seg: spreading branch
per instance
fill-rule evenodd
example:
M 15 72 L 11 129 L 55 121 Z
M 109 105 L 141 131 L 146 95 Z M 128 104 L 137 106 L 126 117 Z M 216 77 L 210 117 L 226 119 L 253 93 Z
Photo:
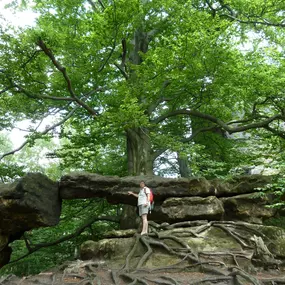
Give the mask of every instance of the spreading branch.
M 129 78 L 129 76 L 125 71 L 119 64 L 115 63 L 114 64 L 119 70 L 126 80 L 130 79 Z
M 2 94 L 13 88 L 15 86 L 9 86 L 0 91 L 0 94 Z
M 262 25 L 265 26 L 280 27 L 284 29 L 285 25 L 284 21 L 278 22 L 273 22 L 268 20 L 264 18 L 264 14 L 266 13 L 265 7 L 260 14 L 261 15 L 245 15 L 241 13 L 240 14 L 227 4 L 225 4 L 223 0 L 218 1 L 220 5 L 220 6 L 216 8 L 212 6 L 210 0 L 206 0 L 206 3 L 210 9 L 213 16 L 220 12 L 219 17 L 223 17 L 242 24 Z M 247 19 L 242 19 L 242 17 L 244 17 Z
M 41 137 L 42 136 L 46 134 L 50 131 L 61 125 L 65 122 L 70 118 L 72 117 L 75 112 L 79 107 L 76 107 L 66 115 L 63 119 L 51 126 L 47 128 L 43 131 L 41 132 L 37 132 Z M 9 152 L 5 153 L 0 156 L 0 161 L 5 157 L 11 155 L 12 155 L 24 148 L 30 141 L 30 139 L 28 139 L 22 143 L 19 147 Z M 34 132 L 35 133 L 36 133 L 36 131 L 39 126 L 38 126 Z
M 44 95 L 35 94 L 31 93 L 19 85 L 18 84 L 14 84 L 14 85 L 18 90 L 20 92 L 27 96 L 28 98 L 37 99 L 46 99 L 60 101 L 75 101 L 75 99 L 71 97 L 58 97 L 54 96 Z
M 94 2 L 92 1 L 94 0 L 87 0 L 87 1 L 91 6 L 94 12 L 98 11 L 97 10 L 97 8 Z
M 43 248 L 45 248 L 53 246 L 69 240 L 80 235 L 84 230 L 94 223 L 100 221 L 105 221 L 114 222 L 118 223 L 119 221 L 117 217 L 111 216 L 103 216 L 99 217 L 94 217 L 90 218 L 72 233 L 68 235 L 66 235 L 54 241 L 50 242 L 37 244 L 32 246 L 30 245 L 28 248 L 28 253 L 16 259 L 9 262 L 9 264 L 17 262 L 37 251 Z
M 192 117 L 196 117 L 212 122 L 217 126 L 220 126 L 223 130 L 228 132 L 229 134 L 246 131 L 251 129 L 264 128 L 268 128 L 269 124 L 277 120 L 281 120 L 285 121 L 285 117 L 281 114 L 277 114 L 275 115 L 259 121 L 239 126 L 232 127 L 230 126 L 222 120 L 218 118 L 208 114 L 206 114 L 196 110 L 181 109 L 175 111 L 166 113 L 160 116 L 153 120 L 152 119 L 152 123 L 157 124 L 167 119 L 168 118 L 180 115 L 183 115 Z
M 65 67 L 62 66 L 56 59 L 52 52 L 46 45 L 43 41 L 42 39 L 39 39 L 37 43 L 39 46 L 44 52 L 51 60 L 56 69 L 61 72 L 67 84 L 67 88 L 71 96 L 78 105 L 79 105 L 88 111 L 91 115 L 96 116 L 97 116 L 97 112 L 86 104 L 86 103 L 79 99 L 76 95 L 74 90 L 73 89 L 71 80 L 68 75 Z
M 28 59 L 25 63 L 23 63 L 21 67 L 24 68 L 25 68 L 27 64 L 33 60 L 39 52 L 43 52 L 39 50 L 37 50 L 33 52 L 33 53 Z

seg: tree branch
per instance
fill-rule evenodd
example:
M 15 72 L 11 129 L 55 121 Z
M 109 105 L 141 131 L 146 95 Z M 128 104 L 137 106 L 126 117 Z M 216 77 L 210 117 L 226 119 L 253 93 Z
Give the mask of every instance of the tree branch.
M 27 61 L 21 65 L 22 68 L 26 68 L 25 67 L 28 63 L 34 59 L 39 52 L 43 52 L 42 51 L 38 50 L 34 51 L 33 53 Z
M 243 19 L 237 17 L 238 13 L 233 10 L 228 4 L 225 4 L 223 0 L 218 1 L 221 6 L 219 8 L 215 8 L 211 5 L 210 1 L 206 0 L 206 2 L 212 13 L 215 16 L 216 13 L 220 11 L 226 10 L 228 13 L 219 14 L 220 17 L 225 17 L 230 19 L 230 20 L 238 22 L 242 24 L 246 24 L 263 25 L 277 27 L 285 27 L 285 23 L 283 23 L 283 21 L 279 23 L 273 23 L 261 17 L 265 15 L 265 7 L 262 11 L 260 15 L 254 17 L 257 18 L 262 18 L 262 20 L 250 20 L 250 16 L 248 15 L 243 15 L 249 19 L 247 20 L 241 20 Z
M 162 95 L 154 102 L 154 103 L 150 105 L 148 109 L 148 113 L 150 114 L 155 111 L 155 110 L 160 103 L 165 102 L 171 101 L 174 99 L 172 98 L 171 98 L 163 96 L 163 93 L 166 88 L 171 84 L 171 81 L 169 80 L 165 80 L 167 81 L 164 81 L 161 89 L 159 93 Z
M 221 120 L 211 115 L 200 112 L 196 110 L 181 109 L 172 112 L 166 113 L 160 116 L 153 120 L 152 119 L 152 123 L 157 124 L 163 121 L 168 118 L 175 116 L 181 115 L 192 116 L 207 120 L 212 122 L 219 126 L 230 134 L 256 128 L 264 128 L 268 127 L 269 124 L 276 120 L 280 119 L 284 121 L 285 119 L 284 115 L 278 114 L 257 122 L 250 123 L 242 126 L 230 127 L 228 124 Z
M 110 59 L 114 52 L 117 44 L 118 29 L 117 22 L 116 24 L 114 36 L 113 44 L 110 52 L 108 56 L 102 65 L 99 69 L 98 72 L 101 72 L 104 68 Z M 114 3 L 114 22 L 116 22 L 116 7 Z M 104 11 L 104 8 L 103 9 Z
M 0 91 L 0 94 L 2 94 L 13 88 L 15 86 L 9 86 Z
M 21 85 L 15 84 L 15 86 L 19 91 L 20 92 L 26 95 L 27 97 L 35 99 L 47 99 L 61 101 L 75 101 L 75 99 L 71 97 L 62 97 L 50 96 L 46 95 L 32 94 L 28 91 L 20 86 Z
M 86 104 L 81 100 L 77 97 L 73 89 L 71 81 L 66 71 L 66 68 L 61 65 L 55 58 L 52 52 L 45 44 L 42 39 L 39 39 L 37 43 L 39 46 L 44 52 L 51 60 L 54 65 L 62 74 L 67 84 L 67 88 L 71 96 L 77 104 L 81 106 L 94 116 L 97 116 L 97 112 Z
M 245 20 L 240 19 L 232 15 L 225 14 L 221 14 L 220 17 L 226 17 L 234 21 L 238 22 L 242 24 L 246 24 L 263 25 L 276 27 L 280 27 L 284 28 L 285 27 L 285 23 L 272 23 L 264 19 L 263 21 Z
M 94 12 L 98 11 L 97 10 L 97 8 L 95 4 L 92 0 L 87 0 L 87 1 L 91 6 Z
M 72 111 L 69 112 L 67 116 L 62 119 L 62 120 L 55 124 L 45 129 L 44 131 L 38 133 L 41 135 L 44 135 L 48 133 L 50 131 L 61 125 L 69 119 L 75 112 L 79 107 L 75 107 Z M 9 155 L 12 155 L 24 148 L 30 141 L 28 138 L 22 145 L 15 149 L 9 152 L 5 153 L 0 156 L 0 161 L 5 157 Z M 35 129 L 34 134 L 36 131 Z M 36 128 L 37 129 L 39 126 Z
M 280 137 L 284 139 L 285 139 L 285 132 L 278 131 L 268 126 L 266 126 L 265 129 L 269 131 L 275 135 Z
M 30 245 L 30 249 L 28 253 L 14 260 L 9 262 L 9 264 L 17 262 L 22 259 L 39 250 L 43 248 L 50 247 L 71 239 L 75 237 L 80 235 L 85 229 L 95 222 L 100 221 L 107 221 L 119 223 L 119 219 L 117 217 L 111 216 L 102 216 L 100 217 L 93 217 L 89 219 L 82 225 L 78 228 L 77 228 L 75 232 L 68 235 L 62 237 L 54 241 L 50 242 L 37 244 L 32 247 Z
M 129 78 L 128 74 L 124 71 L 122 67 L 116 63 L 113 64 L 118 68 L 121 73 L 125 78 L 127 81 Z
M 98 0 L 99 3 L 103 10 L 104 12 L 105 8 L 105 7 L 102 1 L 103 0 Z
M 185 143 L 188 142 L 192 141 L 197 135 L 204 132 L 213 131 L 219 129 L 219 130 L 222 129 L 216 126 L 210 126 L 212 127 L 207 127 L 199 129 L 193 132 L 190 137 L 182 139 L 181 142 Z

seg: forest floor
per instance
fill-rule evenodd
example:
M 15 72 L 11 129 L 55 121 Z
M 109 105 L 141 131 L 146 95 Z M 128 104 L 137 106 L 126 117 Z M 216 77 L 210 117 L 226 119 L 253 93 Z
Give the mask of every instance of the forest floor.
M 82 268 L 76 273 L 66 271 L 66 270 L 57 272 L 51 271 L 44 272 L 37 275 L 24 277 L 20 278 L 13 275 L 0 278 L 0 284 L 11 285 L 70 285 L 74 284 L 87 285 L 159 285 L 179 285 L 218 284 L 222 285 L 231 284 L 252 284 L 256 285 L 279 284 L 285 284 L 285 270 L 265 272 L 260 272 L 253 275 L 241 276 L 238 277 L 234 274 L 221 275 L 198 272 L 169 272 L 165 271 L 161 272 L 152 272 L 144 270 L 133 272 L 135 273 L 120 273 L 104 267 L 99 267 L 95 270 L 90 271 L 87 267 Z

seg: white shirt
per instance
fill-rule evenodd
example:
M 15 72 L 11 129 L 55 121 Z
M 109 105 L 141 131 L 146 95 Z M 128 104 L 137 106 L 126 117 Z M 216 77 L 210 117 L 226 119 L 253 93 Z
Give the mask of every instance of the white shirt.
M 147 198 L 147 194 L 150 194 L 150 190 L 149 188 L 145 186 L 145 187 L 140 189 L 140 191 L 138 195 L 138 206 L 140 205 L 144 205 L 148 203 L 149 203 Z

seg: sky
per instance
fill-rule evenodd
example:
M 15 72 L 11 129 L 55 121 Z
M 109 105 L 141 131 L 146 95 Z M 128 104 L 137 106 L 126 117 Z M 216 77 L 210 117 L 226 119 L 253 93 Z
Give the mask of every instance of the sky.
M 35 25 L 36 17 L 37 17 L 36 13 L 35 13 L 31 11 L 16 11 L 13 9 L 5 9 L 5 5 L 6 5 L 12 2 L 11 0 L 0 0 L 0 25 L 4 25 L 9 22 L 12 25 L 20 27 L 31 26 Z M 12 141 L 15 148 L 20 146 L 24 141 L 25 140 L 24 136 L 28 133 L 24 131 L 20 131 L 19 129 L 15 129 L 10 132 L 3 132 L 8 135 Z M 30 123 L 28 121 L 24 121 L 17 124 L 18 128 L 25 129 L 29 127 Z
M 6 20 L 1 19 L 0 22 L 1 25 L 6 22 L 9 22 L 16 26 L 31 26 L 35 24 L 36 17 L 37 15 L 32 11 L 25 11 L 19 12 L 21 11 L 16 11 L 13 9 L 5 9 L 5 5 L 6 5 L 12 2 L 11 0 L 0 0 L 0 13 L 5 19 Z

